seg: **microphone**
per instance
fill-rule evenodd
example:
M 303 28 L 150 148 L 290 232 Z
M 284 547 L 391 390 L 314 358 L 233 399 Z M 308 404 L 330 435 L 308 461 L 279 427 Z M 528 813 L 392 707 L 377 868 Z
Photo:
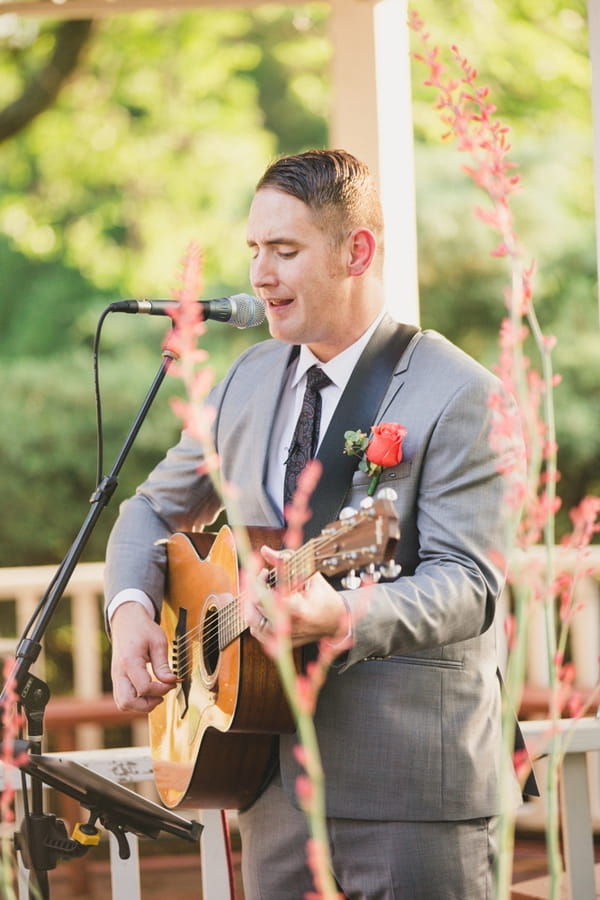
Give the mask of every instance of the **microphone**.
M 232 296 L 202 301 L 195 301 L 201 306 L 204 320 L 214 320 L 227 323 L 241 329 L 257 326 L 263 323 L 265 319 L 265 304 L 259 298 L 246 294 L 237 294 Z M 180 302 L 172 300 L 154 300 L 143 299 L 119 301 L 111 303 L 108 308 L 110 312 L 120 312 L 134 314 L 143 314 L 159 316 L 170 316 L 172 312 L 181 306 Z

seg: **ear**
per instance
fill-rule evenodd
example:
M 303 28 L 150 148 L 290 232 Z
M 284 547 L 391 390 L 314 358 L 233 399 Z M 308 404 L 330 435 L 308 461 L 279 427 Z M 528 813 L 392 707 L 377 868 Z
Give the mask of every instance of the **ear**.
M 371 264 L 375 255 L 377 244 L 374 234 L 366 227 L 353 229 L 348 238 L 350 255 L 350 262 L 349 267 L 350 275 L 357 276 L 364 274 Z

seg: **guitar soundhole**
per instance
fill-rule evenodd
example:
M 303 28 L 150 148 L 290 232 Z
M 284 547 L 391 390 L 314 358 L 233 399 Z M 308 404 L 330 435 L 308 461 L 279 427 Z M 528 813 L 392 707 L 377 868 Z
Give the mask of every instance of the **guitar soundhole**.
M 207 608 L 203 630 L 203 638 L 202 645 L 204 665 L 208 676 L 213 675 L 216 670 L 218 664 L 220 652 L 219 648 L 218 617 L 218 609 L 215 605 Z

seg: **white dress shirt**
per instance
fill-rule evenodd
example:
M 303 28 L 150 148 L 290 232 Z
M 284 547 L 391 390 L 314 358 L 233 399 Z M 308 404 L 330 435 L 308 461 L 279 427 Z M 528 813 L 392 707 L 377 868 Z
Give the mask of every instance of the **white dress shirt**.
M 277 412 L 272 435 L 272 450 L 269 457 L 266 486 L 272 500 L 281 510 L 283 505 L 285 466 L 296 425 L 302 406 L 307 381 L 306 372 L 314 365 L 320 367 L 331 380 L 331 384 L 321 389 L 322 406 L 317 450 L 329 425 L 336 407 L 356 365 L 359 358 L 381 318 L 380 315 L 359 339 L 343 351 L 326 363 L 321 363 L 306 345 L 301 346 L 299 355 L 289 368 L 285 387 L 282 393 L 282 400 Z

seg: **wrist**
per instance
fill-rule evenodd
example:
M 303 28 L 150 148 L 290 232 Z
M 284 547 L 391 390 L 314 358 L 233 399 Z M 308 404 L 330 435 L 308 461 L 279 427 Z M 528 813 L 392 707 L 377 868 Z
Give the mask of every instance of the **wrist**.
M 155 619 L 156 614 L 153 603 L 147 595 L 141 591 L 134 589 L 127 589 L 122 591 L 113 598 L 107 606 L 106 615 L 109 631 L 112 631 L 112 626 L 118 611 L 122 609 L 136 609 L 143 610 L 150 618 Z
M 349 646 L 353 639 L 353 624 L 351 610 L 349 603 L 342 593 L 337 593 L 343 607 L 338 620 L 338 627 L 333 635 L 329 638 L 325 639 L 328 646 L 334 650 L 343 649 Z

